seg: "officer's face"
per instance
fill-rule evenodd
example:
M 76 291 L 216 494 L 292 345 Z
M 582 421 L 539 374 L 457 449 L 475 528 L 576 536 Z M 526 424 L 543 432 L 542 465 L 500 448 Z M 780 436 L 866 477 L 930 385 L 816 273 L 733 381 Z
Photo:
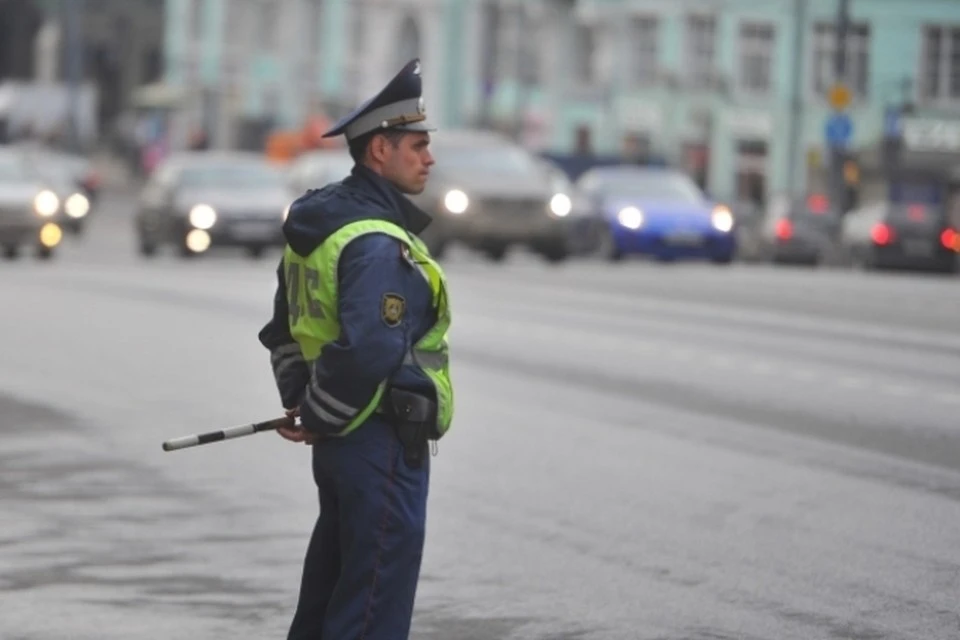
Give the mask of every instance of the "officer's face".
M 406 133 L 395 146 L 388 143 L 384 154 L 383 165 L 383 173 L 386 178 L 396 185 L 400 191 L 406 194 L 415 195 L 423 192 L 429 175 L 429 169 L 435 163 L 428 147 L 430 142 L 429 133 Z

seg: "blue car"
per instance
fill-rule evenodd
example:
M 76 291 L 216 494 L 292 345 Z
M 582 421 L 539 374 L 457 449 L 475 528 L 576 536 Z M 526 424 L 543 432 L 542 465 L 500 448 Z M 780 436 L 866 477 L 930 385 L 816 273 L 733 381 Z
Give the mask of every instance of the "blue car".
M 616 261 L 629 254 L 650 256 L 663 261 L 682 259 L 708 259 L 717 264 L 727 264 L 733 261 L 736 251 L 733 215 L 728 207 L 710 201 L 693 180 L 684 173 L 672 169 L 622 166 L 592 168 L 580 176 L 575 184 L 575 218 L 591 229 L 578 231 L 590 235 L 595 248 L 606 258 Z

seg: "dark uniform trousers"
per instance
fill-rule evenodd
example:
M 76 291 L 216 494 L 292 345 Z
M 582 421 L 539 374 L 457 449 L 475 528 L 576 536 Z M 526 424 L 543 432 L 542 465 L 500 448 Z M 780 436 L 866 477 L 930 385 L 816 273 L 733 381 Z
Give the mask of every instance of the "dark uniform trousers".
M 320 513 L 307 551 L 297 609 L 287 640 L 407 640 L 424 546 L 426 510 L 429 479 L 429 455 L 425 456 L 421 468 L 411 469 L 405 461 L 402 448 L 393 426 L 384 417 L 375 414 L 356 430 L 342 438 L 322 440 L 313 445 L 312 460 L 314 478 L 319 489 Z

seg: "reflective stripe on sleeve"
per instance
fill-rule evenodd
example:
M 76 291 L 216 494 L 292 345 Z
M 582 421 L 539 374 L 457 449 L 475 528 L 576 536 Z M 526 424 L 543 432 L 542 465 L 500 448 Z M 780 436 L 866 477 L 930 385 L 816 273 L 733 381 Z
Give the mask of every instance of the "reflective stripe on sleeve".
M 335 426 L 343 426 L 349 423 L 354 417 L 360 413 L 360 409 L 352 406 L 336 398 L 321 387 L 312 371 L 311 379 L 304 402 L 318 417 Z
M 271 352 L 271 362 L 275 379 L 279 382 L 290 369 L 300 364 L 306 364 L 298 345 L 293 344 L 291 345 L 285 345 L 276 349 Z
M 353 416 L 345 417 L 339 414 L 339 412 L 330 405 L 317 397 L 317 387 L 311 383 L 307 390 L 304 404 L 317 416 L 325 422 L 337 427 L 345 426 L 352 420 Z M 328 398 L 330 394 L 326 394 Z

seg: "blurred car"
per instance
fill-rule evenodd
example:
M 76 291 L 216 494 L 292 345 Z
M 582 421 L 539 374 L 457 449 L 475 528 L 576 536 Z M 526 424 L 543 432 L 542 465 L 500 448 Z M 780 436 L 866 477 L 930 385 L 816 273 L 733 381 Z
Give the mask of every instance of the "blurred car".
M 947 203 L 936 205 L 919 202 L 912 203 L 880 201 L 849 212 L 844 219 L 841 232 L 841 243 L 844 253 L 852 264 L 867 269 L 889 268 L 930 270 L 948 273 L 958 272 L 960 245 L 960 225 L 950 219 Z
M 743 249 L 757 259 L 778 264 L 794 264 L 815 265 L 835 262 L 838 251 L 838 244 L 842 219 L 840 214 L 831 204 L 829 199 L 823 194 L 815 193 L 807 196 L 791 197 L 787 195 L 776 195 L 770 198 L 770 203 L 762 218 L 741 222 L 738 228 L 738 251 Z
M 535 158 L 545 170 L 549 177 L 552 191 L 558 193 L 569 195 L 573 193 L 573 183 L 567 174 L 563 169 L 547 159 L 535 156 Z
M 491 132 L 467 130 L 438 132 L 432 136 L 430 148 L 436 162 L 424 192 L 409 198 L 434 217 L 434 221 L 422 235 L 434 256 L 441 257 L 448 246 L 458 242 L 480 251 L 493 260 L 501 260 L 512 245 L 524 245 L 552 262 L 565 260 L 569 254 L 565 218 L 570 213 L 571 203 L 569 195 L 555 191 L 556 175 L 551 173 L 542 160 L 504 136 Z
M 25 143 L 20 145 L 24 150 L 30 162 L 39 169 L 52 171 L 61 179 L 68 182 L 67 189 L 77 190 L 84 195 L 92 206 L 98 199 L 101 183 L 101 179 L 89 158 L 60 150 L 44 147 L 35 143 Z
M 140 254 L 151 257 L 163 245 L 172 245 L 185 257 L 206 252 L 213 247 L 242 247 L 253 257 L 259 257 L 268 246 L 284 246 L 282 225 L 293 197 L 285 181 L 283 172 L 257 153 L 200 151 L 173 154 L 156 169 L 143 189 L 135 219 L 135 225 Z
M 291 191 L 298 196 L 310 189 L 317 189 L 333 182 L 339 181 L 350 175 L 354 162 L 348 151 L 344 149 L 327 149 L 305 153 L 296 158 L 287 169 L 287 180 Z
M 710 201 L 692 179 L 682 172 L 667 168 L 620 165 L 593 168 L 581 175 L 575 183 L 574 209 L 578 223 L 574 231 L 579 236 L 589 235 L 599 255 L 611 260 L 618 260 L 629 254 L 649 255 L 661 260 L 706 258 L 716 263 L 727 264 L 733 260 L 736 248 L 733 214 L 727 206 Z
M 62 228 L 54 220 L 60 209 L 60 201 L 57 195 L 45 187 L 31 171 L 29 165 L 21 152 L 7 148 L 0 148 L 0 244 L 5 258 L 12 259 L 18 257 L 24 245 L 33 247 L 38 258 L 49 259 L 61 241 L 63 234 Z
M 68 231 L 76 235 L 81 234 L 88 220 L 92 210 L 91 202 L 85 190 L 79 185 L 71 168 L 67 163 L 52 161 L 39 160 L 33 157 L 28 157 L 28 163 L 32 172 L 45 187 L 57 195 L 60 203 L 57 213 L 52 219 Z

